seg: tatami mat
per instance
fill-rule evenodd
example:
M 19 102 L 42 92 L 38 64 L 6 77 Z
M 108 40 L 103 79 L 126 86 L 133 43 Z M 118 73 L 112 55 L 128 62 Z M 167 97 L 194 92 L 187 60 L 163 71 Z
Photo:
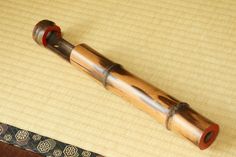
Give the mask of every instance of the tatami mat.
M 223 156 L 236 156 L 236 63 L 236 2 L 232 0 L 126 0 L 119 1 L 111 0 L 26 0 L 18 1 L 14 0 L 1 0 L 0 7 L 0 121 L 87 149 L 109 157 L 123 157 L 190 156 L 212 157 Z M 218 123 L 221 128 L 218 138 L 209 149 L 202 151 L 185 139 L 167 130 L 152 118 L 115 95 L 107 91 L 93 80 L 48 50 L 37 45 L 32 39 L 31 35 L 34 24 L 43 19 L 49 19 L 57 23 L 62 29 L 65 38 L 73 44 L 86 43 L 107 57 L 119 63 L 137 75 L 181 100 L 187 102 L 196 110 Z

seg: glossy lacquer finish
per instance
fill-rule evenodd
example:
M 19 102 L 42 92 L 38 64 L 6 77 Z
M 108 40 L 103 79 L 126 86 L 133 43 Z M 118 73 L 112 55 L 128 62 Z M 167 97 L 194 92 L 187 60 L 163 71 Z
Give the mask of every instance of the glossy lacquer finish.
M 37 43 L 46 47 L 59 55 L 80 69 L 81 69 L 94 78 L 99 82 L 107 89 L 122 97 L 130 102 L 135 106 L 141 110 L 144 111 L 153 117 L 167 128 L 180 134 L 199 147 L 200 149 L 204 149 L 211 145 L 217 135 L 219 130 L 219 126 L 195 111 L 186 103 L 182 102 L 167 94 L 161 90 L 139 78 L 126 70 L 120 65 L 108 59 L 85 44 L 74 46 L 62 38 L 61 28 L 53 22 L 48 20 L 43 20 L 35 25 L 32 36 Z
M 107 89 L 124 98 L 130 102 L 135 106 L 141 110 L 144 111 L 153 117 L 159 122 L 164 125 L 168 129 L 174 131 L 182 135 L 201 149 L 207 148 L 215 139 L 218 133 L 219 128 L 217 124 L 204 117 L 189 107 L 189 105 L 178 100 L 167 94 L 161 90 L 139 78 L 126 70 L 120 65 L 113 62 L 100 54 L 85 44 L 80 44 L 73 49 L 70 56 L 70 63 L 81 69 L 94 78 L 107 88 Z M 181 107 L 174 108 L 179 105 Z
M 25 150 L 13 145 L 8 144 L 3 142 L 0 142 L 0 157 L 44 157 L 40 155 L 33 152 L 29 150 Z

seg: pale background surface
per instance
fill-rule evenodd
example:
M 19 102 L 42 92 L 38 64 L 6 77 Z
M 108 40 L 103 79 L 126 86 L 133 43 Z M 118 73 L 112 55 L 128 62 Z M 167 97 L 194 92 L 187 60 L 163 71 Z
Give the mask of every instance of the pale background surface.
M 0 5 L 0 121 L 47 136 L 91 150 L 109 157 L 121 157 L 192 156 L 211 157 L 226 156 L 236 156 L 236 32 L 236 2 L 224 0 L 135 0 L 124 0 L 120 1 L 110 0 L 73 0 L 67 1 L 57 0 L 43 1 L 35 0 L 25 1 L 1 0 Z M 106 56 L 119 63 L 142 78 L 148 81 L 172 95 L 183 101 L 189 102 L 193 108 L 218 123 L 221 128 L 220 134 L 215 142 L 209 149 L 202 151 L 186 140 L 167 130 L 150 117 L 104 89 L 85 74 L 77 70 L 58 56 L 39 46 L 32 40 L 31 33 L 35 24 L 41 19 L 51 19 L 61 26 L 65 38 L 74 44 L 85 42 Z

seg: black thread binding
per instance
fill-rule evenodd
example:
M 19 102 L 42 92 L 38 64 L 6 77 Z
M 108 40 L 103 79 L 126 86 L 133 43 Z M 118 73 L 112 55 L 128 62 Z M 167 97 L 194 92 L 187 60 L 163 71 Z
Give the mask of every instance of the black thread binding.
M 103 80 L 102 82 L 104 87 L 106 88 L 107 82 L 107 78 L 111 70 L 115 68 L 119 68 L 122 66 L 119 64 L 115 63 L 113 64 L 104 71 L 104 75 Z
M 165 123 L 167 130 L 171 130 L 169 128 L 169 121 L 172 116 L 177 112 L 190 106 L 186 103 L 182 102 L 181 102 L 179 103 L 178 104 L 173 106 L 170 108 L 168 113 L 167 116 Z

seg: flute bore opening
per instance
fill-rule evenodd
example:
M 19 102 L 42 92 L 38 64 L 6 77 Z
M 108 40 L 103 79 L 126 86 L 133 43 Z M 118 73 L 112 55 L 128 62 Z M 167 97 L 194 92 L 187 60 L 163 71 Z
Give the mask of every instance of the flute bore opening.
M 213 132 L 211 131 L 207 133 L 204 138 L 204 142 L 207 143 L 210 141 L 213 136 Z
M 217 124 L 213 124 L 207 128 L 204 132 L 200 140 L 199 144 L 199 148 L 202 149 L 202 150 L 207 148 L 213 143 L 217 136 L 219 131 L 219 126 Z

